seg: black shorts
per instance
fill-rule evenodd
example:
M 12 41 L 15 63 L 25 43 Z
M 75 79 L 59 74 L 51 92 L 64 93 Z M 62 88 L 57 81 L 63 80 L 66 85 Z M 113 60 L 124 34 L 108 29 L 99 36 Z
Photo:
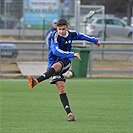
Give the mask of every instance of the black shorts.
M 61 70 L 58 74 L 62 75 L 64 73 L 69 70 L 71 63 L 68 59 L 64 59 L 64 60 L 59 61 L 62 65 L 62 69 Z
M 69 70 L 71 63 L 69 60 L 65 59 L 60 61 L 58 61 L 62 64 L 62 68 L 60 72 L 54 74 L 51 79 L 50 82 L 50 84 L 56 84 L 56 82 L 60 81 L 64 81 L 65 83 L 66 80 L 62 74 Z

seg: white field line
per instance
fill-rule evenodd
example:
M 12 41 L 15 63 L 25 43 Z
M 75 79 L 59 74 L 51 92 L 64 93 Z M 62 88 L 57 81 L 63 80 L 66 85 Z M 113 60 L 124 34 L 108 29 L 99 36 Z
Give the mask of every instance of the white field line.
M 88 82 L 106 82 L 104 81 L 109 82 L 111 81 L 116 82 L 121 81 L 121 82 L 125 81 L 123 82 L 132 81 L 133 81 L 133 79 L 128 78 L 130 79 L 117 79 L 113 78 L 115 79 L 66 79 L 70 82 L 81 82 L 79 81 Z M 6 82 L 11 82 L 9 81 L 17 82 L 15 81 L 23 82 L 27 81 L 28 83 L 28 80 L 26 79 L 0 79 L 3 83 L 3 81 Z M 47 81 L 49 81 L 48 79 Z

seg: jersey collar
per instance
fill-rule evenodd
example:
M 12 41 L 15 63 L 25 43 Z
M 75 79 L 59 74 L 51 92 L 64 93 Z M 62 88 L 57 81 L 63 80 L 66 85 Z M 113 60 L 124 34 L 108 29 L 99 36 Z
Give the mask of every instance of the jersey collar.
M 69 34 L 67 30 L 66 33 L 67 34 L 63 36 L 64 38 L 68 37 Z

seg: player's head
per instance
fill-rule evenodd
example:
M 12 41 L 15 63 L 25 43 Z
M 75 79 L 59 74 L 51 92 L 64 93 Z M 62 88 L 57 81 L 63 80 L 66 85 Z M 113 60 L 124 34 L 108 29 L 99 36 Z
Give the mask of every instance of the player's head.
M 65 26 L 63 25 L 68 26 L 68 22 L 64 19 L 60 19 L 59 21 L 58 19 L 57 26 L 61 27 L 59 26 Z
M 59 21 L 58 19 L 57 26 L 57 30 L 59 35 L 62 36 L 66 35 L 66 31 L 68 30 L 68 24 L 66 20 L 64 19 L 60 19 Z
M 52 23 L 53 28 L 57 28 L 57 24 L 58 20 L 56 19 L 54 19 Z

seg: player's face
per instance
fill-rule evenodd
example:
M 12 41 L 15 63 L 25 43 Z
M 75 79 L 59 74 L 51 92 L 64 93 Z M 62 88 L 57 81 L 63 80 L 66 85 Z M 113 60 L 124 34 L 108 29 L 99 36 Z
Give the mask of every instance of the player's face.
M 66 35 L 66 32 L 68 29 L 66 25 L 62 25 L 64 26 L 59 26 L 61 27 L 57 26 L 57 30 L 59 35 L 62 36 Z
M 57 23 L 53 23 L 53 28 L 57 28 Z

